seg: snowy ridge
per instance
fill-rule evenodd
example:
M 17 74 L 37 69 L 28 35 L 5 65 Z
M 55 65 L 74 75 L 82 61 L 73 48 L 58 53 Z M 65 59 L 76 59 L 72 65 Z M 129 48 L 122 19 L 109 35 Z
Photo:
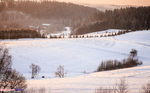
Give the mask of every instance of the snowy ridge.
M 83 5 L 90 7 L 93 7 L 101 11 L 111 10 L 123 8 L 130 7 L 136 7 L 138 6 L 125 5 L 118 5 L 104 4 L 87 4 L 83 3 Z

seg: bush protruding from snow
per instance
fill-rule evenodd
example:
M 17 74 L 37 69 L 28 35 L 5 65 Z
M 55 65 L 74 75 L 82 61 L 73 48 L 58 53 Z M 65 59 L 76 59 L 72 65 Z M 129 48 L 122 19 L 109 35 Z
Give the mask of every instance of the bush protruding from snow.
M 107 88 L 105 88 L 101 87 L 95 90 L 95 93 L 128 93 L 129 92 L 128 88 L 129 86 L 126 82 L 125 78 L 121 78 L 119 83 L 115 84 L 113 88 L 108 87 L 110 88 L 105 87 Z
M 145 84 L 147 85 L 142 86 L 142 88 L 141 93 L 150 93 L 150 83 Z

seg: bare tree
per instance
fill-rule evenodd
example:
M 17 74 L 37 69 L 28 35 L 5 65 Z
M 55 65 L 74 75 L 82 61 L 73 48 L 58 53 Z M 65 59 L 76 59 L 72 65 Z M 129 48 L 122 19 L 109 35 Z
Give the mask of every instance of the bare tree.
M 137 56 L 137 52 L 139 52 L 135 49 L 132 49 L 130 53 L 130 56 L 133 58 Z
M 142 88 L 141 93 L 150 93 L 150 83 L 145 84 L 147 85 L 142 86 Z
M 12 89 L 17 88 L 22 89 L 26 89 L 27 88 L 26 79 L 27 78 L 23 77 L 24 76 L 15 70 L 12 70 L 12 72 L 10 76 L 11 76 L 10 85 L 11 90 Z
M 34 78 L 35 74 L 35 66 L 36 65 L 32 64 L 29 66 L 32 70 L 32 74 L 31 78 Z
M 5 48 L 5 49 L 1 47 L 0 48 L 0 80 L 2 78 L 4 73 L 10 70 L 11 70 L 12 61 L 11 58 L 12 58 L 10 54 L 9 56 L 8 49 Z
M 23 88 L 23 89 L 27 88 L 26 80 L 27 79 L 20 74 L 20 73 L 15 70 L 14 71 L 11 67 L 12 63 L 11 56 L 9 53 L 7 48 L 4 48 L 0 47 L 0 89 L 4 89 L 8 88 L 12 89 L 17 88 Z
M 36 75 L 40 76 L 39 75 L 39 73 L 41 69 L 37 64 L 36 67 Z
M 64 73 L 64 66 L 60 65 L 59 66 L 57 69 L 57 72 L 55 72 L 55 76 L 61 78 L 63 78 L 66 73 Z
M 126 83 L 125 78 L 121 78 L 120 81 L 119 85 L 118 82 L 114 88 L 114 93 L 128 93 L 128 86 L 130 86 Z
M 30 78 L 35 78 L 39 73 L 41 69 L 38 65 L 32 64 L 29 66 L 32 70 L 32 77 Z
M 0 48 L 0 89 L 4 89 L 8 86 L 9 82 L 7 82 L 10 74 L 11 74 L 11 67 L 12 63 L 11 56 L 10 54 L 9 56 L 8 49 L 1 47 Z

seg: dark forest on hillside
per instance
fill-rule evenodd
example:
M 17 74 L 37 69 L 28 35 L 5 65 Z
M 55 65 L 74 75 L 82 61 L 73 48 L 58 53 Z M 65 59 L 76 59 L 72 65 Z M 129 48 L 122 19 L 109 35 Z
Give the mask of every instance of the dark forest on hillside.
M 119 9 L 111 10 L 107 10 L 104 12 L 98 11 L 100 12 L 96 12 L 84 22 L 78 22 L 81 24 L 76 25 L 75 23 L 72 27 L 73 29 L 73 33 L 71 34 L 84 34 L 86 33 L 99 31 L 109 29 L 120 29 L 133 30 L 137 30 L 150 29 L 150 7 L 140 7 L 136 8 L 134 7 L 130 7 L 128 8 Z
M 150 7 L 130 7 L 112 10 L 106 10 L 105 12 L 99 11 L 97 9 L 71 3 L 60 2 L 56 1 L 40 0 L 40 2 L 25 0 L 17 0 L 19 1 L 13 0 L 0 0 L 0 28 L 3 29 L 30 29 L 30 26 L 39 27 L 40 27 L 42 23 L 54 24 L 54 26 L 59 26 L 63 27 L 61 29 L 66 26 L 70 26 L 72 31 L 72 34 L 84 34 L 86 33 L 99 31 L 109 29 L 115 29 L 134 30 L 138 30 L 149 29 L 150 27 Z
M 12 0 L 1 0 L 0 8 L 0 12 L 1 12 L 7 9 L 8 10 L 13 10 L 22 11 L 22 12 L 32 16 L 33 17 L 37 18 L 54 19 L 68 19 L 78 17 L 84 18 L 90 16 L 89 14 L 97 11 L 99 11 L 93 8 L 86 7 L 84 6 L 71 3 L 60 2 L 56 1 L 51 1 L 41 0 L 41 2 L 32 1 L 26 0 L 20 0 L 16 1 Z
M 16 29 L 2 30 L 0 28 L 0 39 L 13 39 L 26 38 L 44 38 L 44 36 L 39 33 L 38 32 L 34 30 L 22 29 Z
M 98 12 L 98 10 L 93 8 L 88 7 L 71 3 L 60 2 L 56 1 L 40 0 L 39 2 L 35 1 L 25 0 L 17 0 L 19 1 L 13 0 L 0 0 L 0 19 L 1 23 L 0 24 L 0 28 L 4 28 L 4 26 L 7 26 L 7 28 L 19 28 L 28 29 L 29 25 L 38 25 L 45 22 L 50 24 L 53 23 L 62 24 L 66 26 L 69 26 L 71 21 L 69 20 L 78 18 L 79 19 L 85 19 L 95 12 Z

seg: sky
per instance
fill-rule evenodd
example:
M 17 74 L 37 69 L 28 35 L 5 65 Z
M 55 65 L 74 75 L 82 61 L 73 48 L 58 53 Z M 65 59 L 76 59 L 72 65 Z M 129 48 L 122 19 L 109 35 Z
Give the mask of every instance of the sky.
M 67 2 L 80 3 L 94 4 L 108 4 L 121 5 L 130 5 L 143 6 L 150 6 L 150 0 L 55 0 L 58 1 L 63 1 Z

